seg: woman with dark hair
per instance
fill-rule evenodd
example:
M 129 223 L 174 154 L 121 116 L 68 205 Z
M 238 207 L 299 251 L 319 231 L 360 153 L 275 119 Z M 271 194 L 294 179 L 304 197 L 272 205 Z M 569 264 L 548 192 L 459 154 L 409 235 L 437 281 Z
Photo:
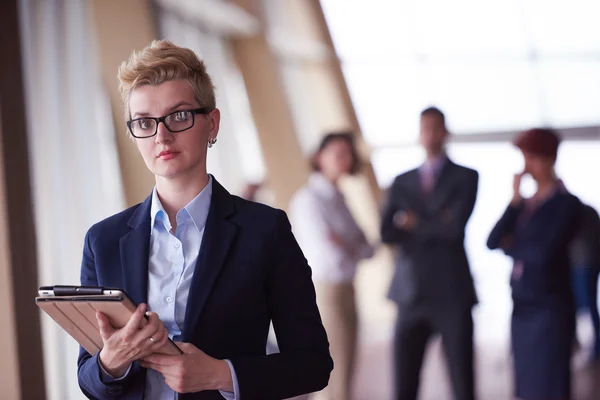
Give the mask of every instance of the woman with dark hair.
M 525 162 L 524 172 L 514 176 L 514 196 L 507 209 L 490 234 L 487 244 L 490 249 L 501 249 L 514 260 L 511 278 L 512 296 L 514 304 L 511 323 L 511 338 L 514 361 L 515 397 L 524 400 L 567 400 L 571 398 L 571 378 L 570 359 L 575 330 L 574 305 L 570 275 L 569 247 L 577 232 L 583 206 L 576 197 L 568 193 L 562 183 L 557 177 L 554 168 L 560 139 L 554 131 L 547 129 L 533 129 L 519 134 L 514 143 L 522 151 Z M 537 182 L 537 191 L 533 197 L 524 200 L 520 193 L 521 178 L 527 173 Z
M 326 390 L 323 394 L 327 399 L 344 400 L 351 398 L 350 394 L 357 332 L 357 318 L 353 280 L 355 275 L 358 261 L 373 256 L 373 249 L 350 213 L 339 187 L 340 179 L 347 175 L 355 174 L 359 168 L 358 158 L 353 136 L 348 133 L 333 133 L 325 136 L 311 161 L 313 172 L 310 177 L 308 183 L 295 194 L 290 204 L 290 216 L 294 232 L 301 247 L 311 266 L 317 294 L 317 301 L 330 343 L 330 349 L 335 367 Z

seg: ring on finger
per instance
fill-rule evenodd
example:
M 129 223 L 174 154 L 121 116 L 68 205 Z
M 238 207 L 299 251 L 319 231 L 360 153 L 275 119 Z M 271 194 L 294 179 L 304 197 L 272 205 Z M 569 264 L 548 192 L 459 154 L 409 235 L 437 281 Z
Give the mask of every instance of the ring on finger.
M 149 338 L 149 339 L 152 343 L 156 343 L 156 341 L 152 336 L 150 337 Z

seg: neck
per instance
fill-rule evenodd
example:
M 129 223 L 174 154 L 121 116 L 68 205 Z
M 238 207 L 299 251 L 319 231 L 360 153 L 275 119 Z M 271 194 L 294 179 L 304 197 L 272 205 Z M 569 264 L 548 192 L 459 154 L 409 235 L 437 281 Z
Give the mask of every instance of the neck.
M 426 159 L 427 161 L 431 161 L 436 159 L 440 157 L 444 154 L 443 150 L 438 150 L 440 151 L 432 151 L 434 152 L 427 151 L 426 155 Z
M 329 175 L 323 174 L 323 175 L 333 186 L 337 187 L 338 185 L 339 177 L 337 177 Z
M 205 171 L 202 173 L 196 173 L 194 179 L 174 178 L 170 178 L 156 177 L 156 187 L 159 198 L 168 216 L 174 231 L 176 226 L 176 213 L 183 208 L 195 198 L 207 185 L 209 181 L 209 175 Z
M 555 185 L 557 181 L 558 180 L 554 178 L 550 178 L 548 179 L 542 180 L 538 182 L 538 187 L 542 188 L 545 187 L 551 187 Z
M 558 183 L 558 179 L 552 174 L 546 178 L 542 179 L 537 182 L 537 190 L 538 194 L 545 194 L 554 189 L 555 188 L 557 183 Z

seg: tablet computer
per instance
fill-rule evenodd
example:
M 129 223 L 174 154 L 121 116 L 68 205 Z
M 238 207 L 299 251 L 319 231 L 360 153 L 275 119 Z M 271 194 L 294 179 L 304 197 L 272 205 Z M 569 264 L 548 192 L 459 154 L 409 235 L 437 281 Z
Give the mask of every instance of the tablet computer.
M 122 290 L 88 286 L 41 286 L 38 292 L 39 296 L 35 298 L 36 305 L 53 319 L 89 353 L 93 355 L 100 351 L 103 345 L 96 318 L 96 312 L 101 311 L 108 317 L 112 325 L 116 328 L 123 328 L 138 306 Z M 175 343 L 170 340 L 157 352 L 172 355 L 184 354 Z

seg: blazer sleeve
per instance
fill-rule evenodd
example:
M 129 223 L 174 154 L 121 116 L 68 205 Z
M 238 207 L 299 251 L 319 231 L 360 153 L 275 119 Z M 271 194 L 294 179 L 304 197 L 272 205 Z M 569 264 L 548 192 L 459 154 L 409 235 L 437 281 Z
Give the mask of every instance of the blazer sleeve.
M 505 250 L 505 253 L 516 260 L 520 260 L 526 263 L 546 263 L 555 253 L 552 249 L 556 249 L 558 244 L 563 243 L 570 243 L 575 236 L 581 224 L 583 213 L 583 209 L 581 204 L 578 199 L 573 198 L 569 203 L 563 204 L 562 208 L 552 219 L 542 226 L 535 230 L 536 235 L 528 235 L 522 240 L 513 240 Z
M 260 357 L 235 358 L 231 360 L 236 372 L 242 397 L 246 399 L 281 399 L 318 391 L 326 387 L 334 364 L 329 353 L 328 339 L 317 308 L 315 291 L 311 278 L 311 270 L 292 233 L 290 224 L 287 217 L 283 211 L 279 211 L 271 249 L 272 253 L 272 262 L 267 273 L 265 290 L 275 332 L 281 353 Z
M 131 377 L 139 367 L 135 365 L 129 371 L 127 375 L 117 380 L 108 380 L 103 377 L 101 372 L 98 358 L 99 353 L 93 356 L 88 353 L 83 347 L 80 347 L 80 351 L 78 359 L 78 383 L 83 393 L 90 399 L 115 399 L 120 398 Z M 92 228 L 87 233 L 85 237 L 81 270 L 81 285 L 98 286 L 94 255 L 92 247 L 93 237 Z
M 447 206 L 441 209 L 435 214 L 427 218 L 419 218 L 415 227 L 409 232 L 417 241 L 422 242 L 435 240 L 436 241 L 454 242 L 463 240 L 466 226 L 475 206 L 478 188 L 479 174 L 475 171 L 470 171 L 470 175 L 465 189 L 456 192 Z
M 401 192 L 400 177 L 397 177 L 388 192 L 387 199 L 382 212 L 380 233 L 382 242 L 386 244 L 401 244 L 407 237 L 407 232 L 404 230 L 397 227 L 394 223 L 394 217 L 397 212 L 402 210 L 397 204 L 402 204 L 401 200 Z
M 533 226 L 529 226 L 526 234 L 520 235 L 518 240 L 511 240 L 507 242 L 503 249 L 506 254 L 516 260 L 532 264 L 544 264 L 555 254 L 553 249 L 560 248 L 559 244 L 571 242 L 575 236 L 580 225 L 583 213 L 583 209 L 578 199 L 574 198 L 571 201 L 562 203 L 560 209 L 557 209 L 552 218 L 544 221 L 543 225 Z
M 511 241 L 515 230 L 518 217 L 522 209 L 522 205 L 509 205 L 490 233 L 487 242 L 487 247 L 491 250 L 507 248 L 509 241 Z

